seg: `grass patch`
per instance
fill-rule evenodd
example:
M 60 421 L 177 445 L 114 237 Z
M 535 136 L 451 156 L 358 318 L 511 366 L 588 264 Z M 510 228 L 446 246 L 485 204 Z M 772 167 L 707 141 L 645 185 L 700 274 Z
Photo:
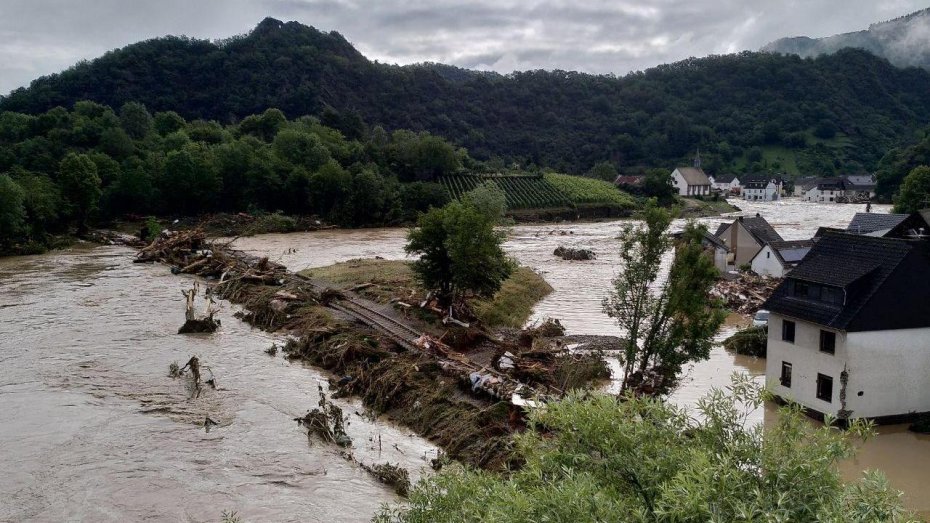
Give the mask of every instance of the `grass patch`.
M 360 295 L 381 303 L 386 303 L 393 299 L 416 302 L 426 294 L 416 283 L 410 262 L 398 260 L 356 259 L 325 267 L 311 269 L 301 272 L 306 276 L 323 279 L 343 288 L 350 288 L 366 284 L 372 285 L 358 290 Z M 489 327 L 508 327 L 521 328 L 528 319 L 535 304 L 554 289 L 539 275 L 527 267 L 518 267 L 494 297 L 488 300 L 475 300 L 472 305 L 476 314 L 483 324 Z
M 415 281 L 410 262 L 400 260 L 360 259 L 354 259 L 325 267 L 309 269 L 301 272 L 305 276 L 322 279 L 344 288 L 348 288 L 371 283 L 372 285 L 358 291 L 363 296 L 379 303 L 386 303 L 394 298 L 405 300 L 412 300 L 424 294 Z
M 539 274 L 526 267 L 519 267 L 504 284 L 491 300 L 481 300 L 473 304 L 476 314 L 483 323 L 490 327 L 500 326 L 518 328 L 522 328 L 530 316 L 533 308 L 539 301 L 554 290 Z

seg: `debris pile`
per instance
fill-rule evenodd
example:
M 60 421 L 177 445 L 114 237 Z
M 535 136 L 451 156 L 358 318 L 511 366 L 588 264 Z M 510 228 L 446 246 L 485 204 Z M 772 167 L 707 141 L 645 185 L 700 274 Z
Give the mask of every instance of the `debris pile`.
M 308 429 L 308 437 L 315 435 L 328 442 L 333 443 L 341 447 L 351 446 L 352 442 L 345 430 L 345 420 L 342 409 L 328 400 L 320 385 L 319 390 L 320 397 L 319 407 L 311 410 L 302 418 L 296 418 L 296 421 Z
M 564 260 L 570 260 L 581 261 L 592 260 L 596 258 L 596 254 L 592 250 L 588 249 L 578 248 L 578 249 L 569 247 L 559 246 L 553 252 L 554 255 L 560 257 Z
M 359 466 L 366 470 L 382 483 L 394 487 L 396 493 L 401 496 L 405 497 L 408 495 L 411 484 L 408 471 L 400 466 L 389 463 L 378 464 L 373 466 L 369 466 L 359 462 Z
M 271 285 L 280 285 L 286 270 L 284 266 L 271 262 L 266 257 L 256 261 L 241 253 L 234 253 L 224 246 L 217 247 L 207 242 L 202 228 L 186 231 L 163 231 L 152 243 L 140 250 L 134 261 L 138 263 L 153 262 L 161 262 L 171 266 L 175 274 L 192 274 L 211 279 L 218 279 L 222 283 L 232 279 L 244 282 Z
M 711 297 L 722 299 L 727 308 L 740 314 L 747 315 L 754 314 L 771 295 L 779 283 L 779 279 L 766 278 L 750 273 L 740 273 L 735 280 L 718 280 L 709 293 Z

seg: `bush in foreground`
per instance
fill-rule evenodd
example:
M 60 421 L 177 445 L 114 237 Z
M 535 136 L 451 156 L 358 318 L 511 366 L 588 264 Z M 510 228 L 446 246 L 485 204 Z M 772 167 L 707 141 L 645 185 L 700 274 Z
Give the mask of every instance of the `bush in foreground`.
M 843 483 L 835 464 L 853 454 L 853 438 L 868 436 L 869 426 L 856 421 L 847 433 L 831 426 L 817 426 L 805 419 L 797 405 L 782 408 L 776 420 L 765 428 L 747 423 L 748 412 L 760 406 L 765 393 L 747 377 L 735 377 L 729 391 L 714 390 L 698 404 L 698 416 L 690 416 L 684 410 L 655 399 L 576 394 L 531 414 L 531 429 L 518 439 L 518 449 L 526 461 L 524 467 L 508 476 L 449 467 L 439 475 L 421 482 L 411 494 L 409 508 L 384 510 L 377 521 L 429 522 L 489 521 L 504 522 L 543 521 L 632 521 L 651 522 L 812 521 L 879 522 L 916 521 L 902 509 L 898 496 L 879 473 L 868 472 L 857 483 Z

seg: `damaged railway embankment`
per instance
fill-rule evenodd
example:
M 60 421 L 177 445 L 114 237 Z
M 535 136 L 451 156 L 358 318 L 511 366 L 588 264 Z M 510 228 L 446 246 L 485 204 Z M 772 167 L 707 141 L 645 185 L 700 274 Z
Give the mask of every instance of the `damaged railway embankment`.
M 310 277 L 289 272 L 282 265 L 230 249 L 227 245 L 208 241 L 201 230 L 166 233 L 138 253 L 138 262 L 158 261 L 171 265 L 173 272 L 201 276 L 210 282 L 210 293 L 244 307 L 239 318 L 265 330 L 285 332 L 293 336 L 283 349 L 287 357 L 304 359 L 331 372 L 331 389 L 336 396 L 358 396 L 373 413 L 387 416 L 438 444 L 449 457 L 473 466 L 499 471 L 516 465 L 512 452 L 512 435 L 525 428 L 526 409 L 542 401 L 560 396 L 565 388 L 581 386 L 610 376 L 600 356 L 586 351 L 570 351 L 560 339 L 565 332 L 553 321 L 533 329 L 489 332 L 473 324 L 467 327 L 430 322 L 428 308 L 417 310 L 413 320 L 407 303 L 401 310 L 361 297 L 349 288 L 335 288 Z

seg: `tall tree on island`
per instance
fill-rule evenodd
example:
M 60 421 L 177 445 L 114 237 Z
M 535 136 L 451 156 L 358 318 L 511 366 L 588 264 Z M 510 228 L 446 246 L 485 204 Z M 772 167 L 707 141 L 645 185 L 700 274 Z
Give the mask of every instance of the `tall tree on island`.
M 717 276 L 716 269 L 700 243 L 704 228 L 689 222 L 677 245 L 667 280 L 656 288 L 664 253 L 674 244 L 667 233 L 673 216 L 650 201 L 645 211 L 643 225 L 627 224 L 620 234 L 621 272 L 613 279 L 611 292 L 602 302 L 603 311 L 615 320 L 626 334 L 621 391 L 628 390 L 632 374 L 644 372 L 651 367 L 670 377 L 677 375 L 684 363 L 708 358 L 713 336 L 724 319 L 724 313 L 717 303 L 707 300 L 708 293 Z
M 416 254 L 420 256 L 413 266 L 416 277 L 425 288 L 435 290 L 444 307 L 464 298 L 469 294 L 486 297 L 493 296 L 513 271 L 514 263 L 507 257 L 502 248 L 504 234 L 493 229 L 500 217 L 495 213 L 484 212 L 477 206 L 469 203 L 453 202 L 441 208 L 435 208 L 420 216 L 416 227 L 410 231 L 405 249 L 408 254 Z
M 73 218 L 77 221 L 78 231 L 84 231 L 87 226 L 86 222 L 91 212 L 96 209 L 101 195 L 101 181 L 98 175 L 96 164 L 85 154 L 77 154 L 72 152 L 66 155 L 60 164 L 58 178 L 63 191 L 71 205 Z

